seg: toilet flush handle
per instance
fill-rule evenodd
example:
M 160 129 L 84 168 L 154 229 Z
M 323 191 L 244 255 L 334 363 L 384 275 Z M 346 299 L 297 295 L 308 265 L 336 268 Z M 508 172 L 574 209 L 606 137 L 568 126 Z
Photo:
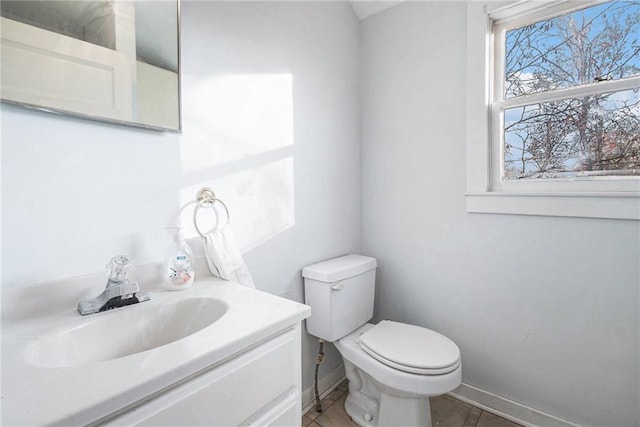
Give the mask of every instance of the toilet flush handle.
M 343 286 L 343 283 L 338 283 L 336 284 L 331 286 L 331 289 L 334 290 L 341 290 Z

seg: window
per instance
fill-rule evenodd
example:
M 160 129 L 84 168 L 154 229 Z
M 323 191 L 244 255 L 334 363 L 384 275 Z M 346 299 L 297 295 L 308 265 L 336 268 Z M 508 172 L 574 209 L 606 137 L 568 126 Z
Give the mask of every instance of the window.
M 469 5 L 468 70 L 469 102 L 467 108 L 469 127 L 485 119 L 488 124 L 468 132 L 468 157 L 468 180 L 467 206 L 469 211 L 602 217 L 640 219 L 640 12 L 640 1 L 567 1 L 551 3 L 519 2 L 506 8 L 478 13 L 476 5 Z M 479 201 L 473 196 L 491 196 L 495 199 Z M 485 37 L 477 37 L 482 29 L 481 18 L 484 22 Z M 486 43 L 480 50 L 485 58 L 477 54 L 479 43 Z M 481 80 L 477 75 L 483 64 L 485 69 Z M 478 149 L 477 144 L 484 144 L 486 149 Z M 485 92 L 475 88 L 479 83 Z M 515 202 L 521 207 L 508 207 Z M 473 179 L 484 181 L 482 186 Z

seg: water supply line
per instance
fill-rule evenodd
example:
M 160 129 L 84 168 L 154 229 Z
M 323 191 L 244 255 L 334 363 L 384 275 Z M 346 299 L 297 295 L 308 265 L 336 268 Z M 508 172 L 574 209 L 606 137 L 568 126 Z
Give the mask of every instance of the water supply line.
M 322 412 L 322 407 L 318 389 L 318 378 L 319 366 L 323 363 L 325 355 L 323 351 L 324 339 L 319 339 L 319 349 L 316 362 L 314 380 L 315 397 L 316 409 L 317 412 Z

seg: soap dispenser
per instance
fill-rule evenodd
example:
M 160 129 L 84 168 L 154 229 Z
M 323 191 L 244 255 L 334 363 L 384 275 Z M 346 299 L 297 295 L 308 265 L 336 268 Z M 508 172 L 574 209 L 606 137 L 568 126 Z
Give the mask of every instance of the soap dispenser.
M 173 232 L 172 241 L 167 251 L 166 262 L 166 272 L 165 281 L 169 290 L 181 290 L 188 289 L 193 284 L 194 278 L 194 264 L 193 255 L 191 249 L 185 240 L 181 227 L 176 226 L 166 228 Z

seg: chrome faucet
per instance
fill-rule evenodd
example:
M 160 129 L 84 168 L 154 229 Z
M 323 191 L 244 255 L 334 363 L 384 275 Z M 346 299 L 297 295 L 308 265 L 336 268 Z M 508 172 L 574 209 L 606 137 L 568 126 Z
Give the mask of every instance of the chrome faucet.
M 86 315 L 147 301 L 151 298 L 147 292 L 140 290 L 137 282 L 130 282 L 129 277 L 133 265 L 128 257 L 123 255 L 119 255 L 112 258 L 107 267 L 109 270 L 109 277 L 104 291 L 94 299 L 83 301 L 78 304 L 78 312 L 82 315 Z

